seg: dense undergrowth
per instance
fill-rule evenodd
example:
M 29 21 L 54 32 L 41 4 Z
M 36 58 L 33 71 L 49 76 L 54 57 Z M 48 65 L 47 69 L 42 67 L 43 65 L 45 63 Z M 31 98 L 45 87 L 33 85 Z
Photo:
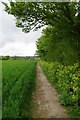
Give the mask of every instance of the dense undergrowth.
M 60 94 L 60 98 L 61 104 L 65 106 L 66 108 L 67 106 L 68 112 L 69 113 L 71 117 L 80 117 L 80 96 L 79 94 L 80 90 L 79 92 L 80 78 L 80 70 L 79 63 L 76 63 L 72 66 L 65 66 L 57 62 L 51 63 L 46 62 L 42 61 L 41 60 L 40 64 L 42 68 L 42 69 L 50 81 L 53 86 L 54 84 L 54 86 L 59 93 Z
M 19 118 L 30 117 L 31 114 L 30 109 L 30 105 L 32 98 L 32 93 L 35 87 L 36 73 L 36 64 L 37 62 L 33 60 L 34 61 L 28 60 L 5 60 L 7 61 L 2 61 L 2 74 L 3 78 L 2 91 L 3 96 L 2 97 L 2 117 L 5 118 Z

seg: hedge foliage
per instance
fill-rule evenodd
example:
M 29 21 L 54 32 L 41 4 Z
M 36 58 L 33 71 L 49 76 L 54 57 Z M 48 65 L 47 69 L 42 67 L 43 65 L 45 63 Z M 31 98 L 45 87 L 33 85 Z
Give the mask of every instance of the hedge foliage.
M 68 106 L 69 112 L 70 114 L 71 112 L 71 116 L 75 116 L 76 117 L 80 116 L 80 97 L 79 93 L 80 93 L 79 89 L 80 81 L 80 70 L 79 63 L 76 63 L 72 66 L 65 66 L 57 62 L 51 63 L 46 62 L 42 61 L 40 63 L 43 70 L 47 77 L 50 81 L 52 85 L 54 85 L 57 90 L 60 94 L 60 98 L 61 104 L 66 105 L 64 106 Z

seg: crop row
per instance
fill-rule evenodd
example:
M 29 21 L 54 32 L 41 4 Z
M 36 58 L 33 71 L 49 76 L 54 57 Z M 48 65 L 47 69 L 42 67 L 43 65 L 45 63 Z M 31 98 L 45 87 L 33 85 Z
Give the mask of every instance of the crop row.
M 7 61 L 3 61 L 2 64 L 2 73 L 3 79 L 2 77 L 3 82 L 2 87 L 3 88 L 2 91 L 3 96 L 2 101 L 2 114 L 3 118 L 17 118 L 28 117 L 29 115 L 29 109 L 32 93 L 34 89 L 35 85 L 36 73 L 36 61 L 26 60 L 28 61 L 24 60 L 9 60 Z
M 56 62 L 52 63 L 48 63 L 48 62 L 41 61 L 40 63 L 43 70 L 46 75 L 50 81 L 52 85 L 54 85 L 56 89 L 60 94 L 60 98 L 61 104 L 66 105 L 64 106 L 68 107 L 69 112 L 71 116 L 75 116 L 75 117 L 79 116 L 80 118 L 80 96 L 79 92 L 80 93 L 79 89 L 80 83 L 80 68 L 79 63 L 76 63 L 72 66 L 67 66 L 61 65 L 61 64 Z

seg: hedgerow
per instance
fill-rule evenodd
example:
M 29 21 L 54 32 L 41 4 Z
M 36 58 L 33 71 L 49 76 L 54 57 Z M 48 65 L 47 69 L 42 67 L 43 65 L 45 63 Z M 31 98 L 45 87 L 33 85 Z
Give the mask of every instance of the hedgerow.
M 57 62 L 51 63 L 46 62 L 42 61 L 40 61 L 40 64 L 44 72 L 50 81 L 53 86 L 54 84 L 55 89 L 59 92 L 60 96 L 60 98 L 61 104 L 67 107 L 71 116 L 74 117 L 74 116 L 76 117 L 80 117 L 80 97 L 79 93 L 80 77 L 80 70 L 79 63 L 76 63 L 72 66 L 65 66 Z

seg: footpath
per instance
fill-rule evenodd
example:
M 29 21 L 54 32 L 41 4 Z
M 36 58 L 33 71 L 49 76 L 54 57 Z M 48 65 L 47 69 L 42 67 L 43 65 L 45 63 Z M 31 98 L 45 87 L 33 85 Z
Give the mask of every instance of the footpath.
M 60 103 L 59 100 L 59 95 L 55 90 L 53 86 L 51 86 L 51 85 L 42 71 L 40 66 L 39 65 L 38 63 L 37 68 L 37 78 L 36 89 L 33 95 L 33 101 L 35 105 L 35 106 L 32 111 L 33 111 L 33 118 L 69 118 L 65 109 Z

